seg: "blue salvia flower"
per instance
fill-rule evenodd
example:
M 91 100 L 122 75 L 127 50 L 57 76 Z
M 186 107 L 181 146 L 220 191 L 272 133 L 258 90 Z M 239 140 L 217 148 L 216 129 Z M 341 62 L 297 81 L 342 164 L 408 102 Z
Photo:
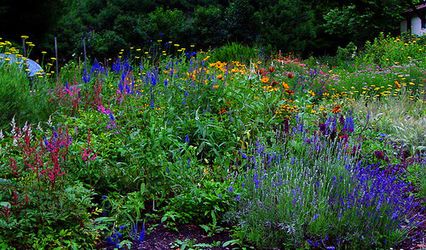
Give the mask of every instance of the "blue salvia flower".
M 309 239 L 307 241 L 310 246 L 314 248 L 318 248 L 320 246 L 320 242 L 318 241 L 313 241 Z
M 264 146 L 258 141 L 257 140 L 255 144 L 256 148 L 256 153 L 260 154 L 259 155 L 263 153 L 264 151 Z
M 383 141 L 384 139 L 387 135 L 383 133 L 380 133 L 379 136 L 380 136 L 379 141 Z
M 253 177 L 253 181 L 255 185 L 255 188 L 258 189 L 259 187 L 259 180 L 258 175 L 256 172 Z
M 155 102 L 153 97 L 151 97 L 150 102 L 150 108 L 153 109 L 155 108 Z
M 105 70 L 97 60 L 95 59 L 91 69 L 91 74 L 96 73 L 101 74 L 99 73 L 104 73 L 105 71 Z
M 157 82 L 157 77 L 155 73 L 153 72 L 151 72 L 150 75 L 150 81 L 152 86 L 156 86 Z
M 115 73 L 119 73 L 121 69 L 121 62 L 119 58 L 117 58 L 117 59 L 112 65 L 112 71 Z
M 126 78 L 126 77 L 128 73 L 127 71 L 123 71 L 121 75 L 121 78 L 120 82 L 123 83 L 125 82 Z
M 167 87 L 168 85 L 168 79 L 165 79 L 164 82 L 164 86 Z
M 347 116 L 349 117 L 346 117 L 344 124 L 343 130 L 344 132 L 348 132 L 350 133 L 354 132 L 354 121 L 352 116 Z
M 90 82 L 90 74 L 88 74 L 88 73 L 85 68 L 83 71 L 83 74 L 82 79 L 84 83 L 86 83 Z
M 127 59 L 125 59 L 121 66 L 123 71 L 127 72 L 132 70 L 132 67 Z
M 243 159 L 247 159 L 248 158 L 246 154 L 242 152 L 241 155 Z
M 189 144 L 190 143 L 190 139 L 188 133 L 185 137 L 185 140 L 184 140 L 186 144 Z
M 140 243 L 144 241 L 145 239 L 145 223 L 143 223 L 142 226 L 142 228 L 138 238 L 138 242 Z
M 311 222 L 313 222 L 317 220 L 319 216 L 319 214 L 315 214 L 311 220 Z
M 122 93 L 123 93 L 124 89 L 124 85 L 120 82 L 118 86 L 119 88 L 119 92 Z

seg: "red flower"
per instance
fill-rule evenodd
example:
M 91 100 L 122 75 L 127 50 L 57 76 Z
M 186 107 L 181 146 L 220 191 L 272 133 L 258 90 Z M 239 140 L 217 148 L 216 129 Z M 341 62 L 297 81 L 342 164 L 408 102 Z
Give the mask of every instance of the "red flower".
M 269 73 L 265 70 L 267 69 L 262 68 L 258 70 L 258 74 L 260 74 L 261 76 L 265 76 Z
M 336 105 L 332 110 L 331 112 L 336 114 L 341 112 L 341 106 L 340 105 Z

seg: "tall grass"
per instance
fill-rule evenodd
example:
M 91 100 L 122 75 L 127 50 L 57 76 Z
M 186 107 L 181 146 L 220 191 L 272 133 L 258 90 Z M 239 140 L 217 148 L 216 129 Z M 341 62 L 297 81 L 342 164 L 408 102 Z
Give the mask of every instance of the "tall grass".
M 401 143 L 407 150 L 409 150 L 411 155 L 421 153 L 425 154 L 426 150 L 426 137 L 425 133 L 426 129 L 426 111 L 424 108 L 424 101 L 420 99 L 415 100 L 411 100 L 407 94 L 402 94 L 396 97 L 392 96 L 378 100 L 368 100 L 361 98 L 350 101 L 352 107 L 358 114 L 359 118 L 364 123 L 368 122 L 364 119 L 369 118 L 368 124 L 371 128 L 387 135 L 390 140 Z

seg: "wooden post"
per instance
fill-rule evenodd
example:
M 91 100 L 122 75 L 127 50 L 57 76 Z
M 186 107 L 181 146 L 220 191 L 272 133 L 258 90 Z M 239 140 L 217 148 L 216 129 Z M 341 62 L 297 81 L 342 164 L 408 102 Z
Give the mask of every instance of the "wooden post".
M 23 52 L 23 56 L 26 57 L 27 56 L 26 53 L 25 40 L 23 37 L 22 42 Z
M 84 68 L 86 71 L 87 73 L 87 69 L 86 54 L 87 56 L 86 52 L 86 48 L 85 37 L 83 37 L 83 46 L 84 60 Z
M 59 71 L 58 58 L 58 54 L 57 39 L 55 35 L 54 40 L 55 50 L 56 66 L 56 70 L 57 84 L 59 81 Z

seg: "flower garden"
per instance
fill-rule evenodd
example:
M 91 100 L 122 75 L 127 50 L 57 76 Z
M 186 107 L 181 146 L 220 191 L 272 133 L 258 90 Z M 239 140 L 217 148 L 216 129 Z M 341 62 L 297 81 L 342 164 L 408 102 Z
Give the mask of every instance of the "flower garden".
M 0 61 L 0 101 L 1 105 L 0 160 L 0 249 L 155 249 L 152 238 L 159 228 L 176 233 L 188 224 L 200 231 L 206 238 L 174 238 L 166 248 L 185 249 L 384 249 L 407 246 L 419 249 L 425 247 L 426 147 L 425 85 L 426 81 L 426 39 L 400 38 L 382 36 L 344 58 L 345 49 L 339 50 L 342 57 L 301 59 L 279 53 L 264 57 L 253 48 L 255 57 L 234 59 L 232 55 L 241 55 L 236 47 L 225 49 L 204 52 L 161 41 L 149 50 L 133 47 L 120 51 L 117 57 L 101 61 L 84 59 L 67 62 L 55 73 L 55 59 L 44 54 L 41 63 L 46 71 L 29 80 L 18 65 Z M 19 50 L 8 41 L 0 41 L 0 52 L 19 56 Z

